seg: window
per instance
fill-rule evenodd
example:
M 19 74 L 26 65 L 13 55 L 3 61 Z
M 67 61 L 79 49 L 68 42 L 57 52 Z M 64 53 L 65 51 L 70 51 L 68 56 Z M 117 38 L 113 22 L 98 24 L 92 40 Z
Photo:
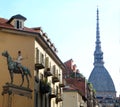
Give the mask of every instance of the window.
M 40 63 L 43 63 L 44 65 L 44 56 L 41 52 L 40 54 Z
M 52 70 L 55 77 L 56 70 L 56 66 L 54 65 L 53 65 L 53 69 Z
M 50 68 L 50 66 L 49 57 L 46 57 L 45 60 L 45 66 L 46 68 Z
M 15 23 L 15 28 L 20 29 L 24 28 L 23 27 L 23 21 L 19 20 L 16 20 Z
M 39 50 L 40 49 L 36 48 L 36 63 L 39 63 L 39 58 L 40 60 L 39 55 Z

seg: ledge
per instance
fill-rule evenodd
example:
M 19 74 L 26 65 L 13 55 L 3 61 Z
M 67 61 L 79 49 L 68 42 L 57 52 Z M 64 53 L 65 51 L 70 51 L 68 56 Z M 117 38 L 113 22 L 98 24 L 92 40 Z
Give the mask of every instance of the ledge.
M 27 98 L 32 98 L 32 90 L 30 88 L 22 87 L 21 87 L 13 84 L 7 83 L 3 86 L 3 90 L 2 95 L 7 94 L 11 95 L 12 94 L 16 94 L 22 96 L 29 97 Z

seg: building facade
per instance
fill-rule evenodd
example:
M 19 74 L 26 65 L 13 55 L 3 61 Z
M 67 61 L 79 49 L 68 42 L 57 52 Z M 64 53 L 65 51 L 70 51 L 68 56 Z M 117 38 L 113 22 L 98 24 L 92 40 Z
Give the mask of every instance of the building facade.
M 64 97 L 63 103 L 63 107 L 87 107 L 87 103 L 83 100 L 82 95 L 79 91 L 77 91 L 79 90 L 74 87 L 70 86 L 66 86 L 64 89 L 63 99 Z
M 62 107 L 62 85 L 63 87 L 62 78 L 62 70 L 64 69 L 64 65 L 63 64 L 59 58 L 56 53 L 57 51 L 55 47 L 45 33 L 44 34 L 40 27 L 34 28 L 29 28 L 24 26 L 24 22 L 26 19 L 25 17 L 19 14 L 18 15 L 12 16 L 9 20 L 2 18 L 0 18 L 0 54 L 1 52 L 0 59 L 0 81 L 1 79 L 0 86 L 0 106 L 3 107 L 20 107 L 24 105 L 26 107 Z M 18 64 L 17 59 L 19 51 L 22 55 L 22 59 Z
M 66 67 L 65 71 L 63 72 L 63 76 L 65 83 L 65 87 L 63 89 L 64 95 L 63 99 L 64 97 L 63 106 L 65 107 L 69 106 L 70 107 L 74 107 L 72 106 L 79 107 L 98 107 L 98 103 L 96 98 L 95 91 L 91 83 L 90 85 L 89 83 L 86 79 L 79 71 L 79 69 L 77 69 L 77 66 L 71 58 L 70 60 L 69 60 L 64 63 Z M 68 102 L 69 100 L 69 104 Z
M 62 89 L 63 85 L 62 78 L 62 71 L 64 68 L 64 66 L 59 58 L 57 57 L 55 48 L 51 42 L 46 35 L 46 34 L 41 32 L 41 33 L 43 36 L 43 38 L 47 44 L 44 44 L 45 48 L 41 47 L 40 43 L 42 42 L 36 41 L 35 46 L 36 51 L 35 52 L 35 84 L 35 105 L 36 103 L 35 107 L 62 107 L 62 100 L 63 102 L 62 96 L 63 92 Z
M 26 18 L 18 15 L 15 18 L 15 16 L 9 19 L 9 20 L 2 18 L 0 18 L 0 67 L 1 65 L 0 70 L 0 92 L 0 106 L 3 107 L 21 107 L 22 104 L 27 107 L 27 106 L 32 107 L 34 106 L 34 84 L 34 42 L 35 38 L 33 33 L 32 35 L 31 32 L 25 30 L 21 30 L 23 29 L 24 20 L 25 22 Z M 29 88 L 28 90 L 27 85 L 27 80 L 25 76 L 24 78 L 24 82 L 22 88 L 19 87 L 22 82 L 22 78 L 20 73 L 11 73 L 13 72 L 13 70 L 10 65 L 13 65 L 12 67 L 14 68 L 14 63 L 12 63 L 12 62 L 16 62 L 18 55 L 18 51 L 21 51 L 22 55 L 24 58 L 23 62 L 22 60 L 22 65 L 28 68 L 30 71 L 32 78 L 31 77 L 30 79 L 28 75 L 29 80 Z M 13 75 L 13 82 L 11 85 L 11 78 L 9 77 L 12 77 L 11 74 Z M 11 63 L 7 62 L 10 58 L 11 57 Z M 21 23 L 20 27 L 18 23 L 20 21 Z M 29 93 L 29 89 L 32 91 L 32 92 Z M 2 55 L 7 55 L 6 57 Z M 18 27 L 20 28 L 17 28 Z M 31 48 L 28 48 L 29 47 Z M 21 94 L 23 95 L 20 95 Z

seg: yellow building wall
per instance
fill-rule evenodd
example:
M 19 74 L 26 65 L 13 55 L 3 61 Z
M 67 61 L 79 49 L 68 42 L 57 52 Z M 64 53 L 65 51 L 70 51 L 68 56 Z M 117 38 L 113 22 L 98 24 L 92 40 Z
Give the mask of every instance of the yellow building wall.
M 30 99 L 24 96 L 17 95 L 13 95 L 12 98 L 12 107 L 23 107 L 21 106 L 28 107 L 33 107 L 34 105 L 34 74 L 34 48 L 35 44 L 34 41 L 34 37 L 30 36 L 27 36 L 15 34 L 10 33 L 0 32 L 0 107 L 7 107 L 8 96 L 6 95 L 1 95 L 1 94 L 3 90 L 3 86 L 8 82 L 10 83 L 10 77 L 8 69 L 6 57 L 2 56 L 2 52 L 6 50 L 7 50 L 11 57 L 15 60 L 17 58 L 17 54 L 19 50 L 22 52 L 23 59 L 22 64 L 23 65 L 27 67 L 31 72 L 32 78 L 29 78 L 30 82 L 30 89 L 32 89 L 33 90 L 32 95 L 32 99 Z M 22 79 L 20 74 L 14 74 L 14 83 L 12 84 L 19 85 L 20 85 Z M 25 76 L 24 78 L 24 82 L 23 86 L 26 87 L 27 87 L 27 82 Z

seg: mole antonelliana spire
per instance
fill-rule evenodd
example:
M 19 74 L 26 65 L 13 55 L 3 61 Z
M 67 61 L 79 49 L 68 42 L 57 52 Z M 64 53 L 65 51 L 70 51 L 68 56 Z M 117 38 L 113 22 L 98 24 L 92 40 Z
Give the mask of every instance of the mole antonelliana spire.
M 109 73 L 104 66 L 103 57 L 103 53 L 101 49 L 100 33 L 99 28 L 99 11 L 97 7 L 97 15 L 96 30 L 96 38 L 94 55 L 94 67 L 89 77 L 89 83 L 90 81 L 93 85 L 96 91 L 96 96 L 99 97 L 104 97 L 102 98 L 109 97 L 116 97 L 116 93 L 114 84 L 112 79 L 110 75 L 109 74 Z
M 97 7 L 97 18 L 96 31 L 96 46 L 94 54 L 94 65 L 97 66 L 103 66 L 104 62 L 103 61 L 103 52 L 101 50 L 101 45 L 100 38 L 99 25 L 99 11 Z

